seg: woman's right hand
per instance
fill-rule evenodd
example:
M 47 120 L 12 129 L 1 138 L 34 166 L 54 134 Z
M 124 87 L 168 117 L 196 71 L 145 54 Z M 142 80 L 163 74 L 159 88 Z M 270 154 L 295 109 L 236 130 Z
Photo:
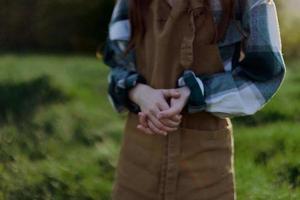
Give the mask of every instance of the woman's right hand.
M 176 130 L 177 128 L 168 125 L 168 120 L 160 120 L 157 116 L 160 111 L 166 110 L 170 108 L 170 107 L 167 101 L 168 98 L 180 98 L 180 93 L 175 89 L 154 89 L 148 85 L 139 83 L 133 88 L 129 92 L 129 98 L 134 102 L 140 106 L 142 112 L 147 116 L 148 120 L 148 127 L 145 131 L 150 134 L 156 133 L 159 134 L 167 135 L 167 132 Z M 136 128 L 141 128 L 140 126 Z M 170 125 L 170 119 L 169 122 Z

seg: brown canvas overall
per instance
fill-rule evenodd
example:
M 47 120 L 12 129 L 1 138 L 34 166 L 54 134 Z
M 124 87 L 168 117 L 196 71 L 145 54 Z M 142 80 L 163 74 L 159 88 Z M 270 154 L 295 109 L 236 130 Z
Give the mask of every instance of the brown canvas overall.
M 177 131 L 169 132 L 168 136 L 156 135 L 148 135 L 137 129 L 138 118 L 136 114 L 129 112 L 124 131 L 124 135 L 116 173 L 116 179 L 113 187 L 112 200 L 119 200 L 235 200 L 235 189 L 233 159 L 233 146 L 232 127 L 229 119 L 221 119 L 207 112 L 187 113 L 184 109 L 181 125 Z M 191 69 L 197 74 L 212 74 L 224 70 L 218 47 L 215 41 L 216 29 L 211 12 L 203 7 L 203 0 L 178 0 L 172 8 L 165 0 L 153 0 L 147 13 L 146 34 L 144 40 L 136 46 L 137 64 L 137 71 L 145 77 L 149 85 L 154 88 L 175 88 L 177 79 L 185 69 Z

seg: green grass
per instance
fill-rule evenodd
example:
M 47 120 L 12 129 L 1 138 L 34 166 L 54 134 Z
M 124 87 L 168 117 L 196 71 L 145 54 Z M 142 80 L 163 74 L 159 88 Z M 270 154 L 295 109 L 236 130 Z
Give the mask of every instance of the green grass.
M 110 200 L 109 196 L 121 140 L 124 120 L 124 115 L 118 115 L 112 108 L 107 99 L 106 89 L 108 68 L 99 60 L 87 56 L 55 55 L 9 55 L 0 55 L 0 103 L 5 104 L 0 113 L 0 200 L 28 199 L 76 199 L 80 200 L 91 199 Z M 238 199 L 245 200 L 287 200 L 300 198 L 300 161 L 298 157 L 300 150 L 300 125 L 299 104 L 300 91 L 298 87 L 300 80 L 300 71 L 297 67 L 300 61 L 288 62 L 288 72 L 284 83 L 280 91 L 265 108 L 254 116 L 234 119 L 235 151 L 235 163 Z

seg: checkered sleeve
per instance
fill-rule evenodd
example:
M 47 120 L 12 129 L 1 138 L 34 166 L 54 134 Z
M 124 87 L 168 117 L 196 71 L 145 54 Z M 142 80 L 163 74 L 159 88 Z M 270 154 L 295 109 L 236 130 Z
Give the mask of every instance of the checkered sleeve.
M 111 104 L 116 111 L 120 113 L 127 111 L 131 111 L 136 113 L 140 111 L 139 106 L 133 102 L 128 98 L 128 90 L 138 82 L 145 82 L 145 79 L 138 74 L 135 69 L 135 55 L 132 49 L 126 56 L 124 53 L 127 47 L 130 35 L 130 28 L 128 16 L 128 5 L 127 0 L 118 0 L 114 8 L 113 12 L 109 26 L 109 34 L 106 41 L 104 51 L 104 63 L 110 67 L 110 72 L 108 75 L 108 98 Z
M 281 50 L 281 42 L 275 3 L 271 0 L 247 0 L 247 6 L 243 14 L 242 23 L 244 29 L 249 33 L 243 50 L 245 55 L 244 59 L 231 69 L 232 70 L 207 76 L 197 76 L 191 72 L 186 72 L 181 81 L 184 82 L 180 85 L 193 85 L 192 95 L 188 107 L 189 112 L 197 112 L 201 110 L 205 110 L 220 117 L 230 117 L 248 115 L 252 115 L 262 108 L 275 94 L 281 85 L 284 78 L 286 69 Z

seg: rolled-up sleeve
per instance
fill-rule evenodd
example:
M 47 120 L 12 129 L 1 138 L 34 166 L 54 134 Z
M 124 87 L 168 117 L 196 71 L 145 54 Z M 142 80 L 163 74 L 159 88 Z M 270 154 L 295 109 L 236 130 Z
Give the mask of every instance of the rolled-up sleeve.
M 120 113 L 127 111 L 138 112 L 140 109 L 138 105 L 131 101 L 128 97 L 128 92 L 132 85 L 134 85 L 137 81 L 144 82 L 145 80 L 136 72 L 135 63 L 135 55 L 132 49 L 126 56 L 124 53 L 127 47 L 130 36 L 130 26 L 128 16 L 128 4 L 127 0 L 118 0 L 114 8 L 113 12 L 109 26 L 109 33 L 105 45 L 103 57 L 105 64 L 109 66 L 110 70 L 108 77 L 108 98 L 111 104 L 116 111 Z
M 259 110 L 273 97 L 280 87 L 284 78 L 286 69 L 282 53 L 280 34 L 275 3 L 271 0 L 248 0 L 246 9 L 243 14 L 242 23 L 243 29 L 249 33 L 243 49 L 244 55 L 244 59 L 234 66 L 232 70 L 207 76 L 199 76 L 204 86 L 205 106 L 203 109 L 220 117 L 230 117 L 247 115 L 251 115 L 255 113 Z

